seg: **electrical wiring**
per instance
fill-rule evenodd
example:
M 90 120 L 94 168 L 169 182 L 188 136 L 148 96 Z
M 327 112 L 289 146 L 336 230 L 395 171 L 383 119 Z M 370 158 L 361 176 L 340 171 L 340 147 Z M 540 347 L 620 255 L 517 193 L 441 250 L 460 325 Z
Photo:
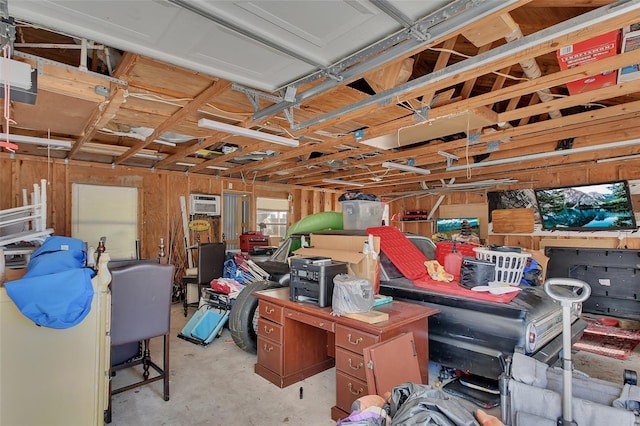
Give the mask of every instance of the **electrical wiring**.
M 586 107 L 598 107 L 605 108 L 608 106 L 606 105 L 594 102 L 590 102 L 585 104 L 581 104 L 581 106 Z M 571 95 L 559 94 L 550 93 L 547 95 L 557 98 L 566 98 L 570 96 Z
M 338 138 L 342 137 L 347 136 L 349 135 L 346 133 L 332 133 L 327 131 L 317 130 L 313 132 L 318 135 L 333 138 Z
M 210 103 L 207 103 L 206 106 L 207 106 L 218 111 L 222 112 L 226 114 L 236 115 L 244 117 L 248 117 L 252 116 L 252 113 L 237 112 L 225 110 Z
M 126 91 L 125 93 L 125 97 L 130 97 L 150 101 L 157 102 L 179 107 L 183 107 L 185 105 L 176 102 L 188 102 L 193 100 L 193 98 L 168 98 L 162 97 L 158 95 L 138 93 L 133 93 Z
M 364 165 L 364 168 L 373 176 L 368 179 L 370 179 L 376 182 L 382 181 L 385 176 L 389 173 L 391 169 L 387 168 L 385 168 L 383 173 L 380 175 L 373 171 L 366 165 Z
M 286 134 L 290 137 L 292 138 L 296 138 L 289 130 L 282 126 L 278 125 L 276 125 L 280 131 L 284 132 Z M 265 125 L 260 127 L 262 129 L 270 129 L 271 122 L 266 122 Z
M 467 138 L 466 136 L 465 151 L 465 158 L 467 166 L 466 171 L 466 175 L 467 179 L 470 179 L 472 174 L 470 165 L 469 160 L 469 152 L 470 140 L 469 142 L 470 136 L 469 134 L 470 130 L 469 116 L 467 113 L 467 125 L 466 132 Z
M 107 128 L 103 128 L 98 130 L 99 134 L 100 133 L 118 136 L 132 137 L 131 138 L 140 140 L 145 141 L 149 135 L 145 136 L 145 135 L 133 132 L 120 132 L 111 130 Z

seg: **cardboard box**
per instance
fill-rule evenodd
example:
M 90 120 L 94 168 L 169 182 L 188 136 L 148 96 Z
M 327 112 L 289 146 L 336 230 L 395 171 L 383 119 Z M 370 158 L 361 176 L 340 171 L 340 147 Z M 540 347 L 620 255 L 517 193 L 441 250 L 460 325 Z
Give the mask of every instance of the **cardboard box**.
M 640 48 L 640 31 L 632 31 L 624 33 L 622 44 L 621 53 L 629 52 Z M 618 73 L 618 84 L 640 78 L 639 64 L 634 64 L 632 65 L 626 66 L 620 69 Z
M 15 269 L 11 268 L 6 268 L 4 272 L 4 281 L 0 280 L 0 281 L 5 282 L 7 282 L 17 280 L 23 277 L 23 275 L 27 272 L 26 268 L 19 268 Z
M 620 40 L 620 30 L 615 30 L 590 39 L 571 45 L 562 48 L 556 53 L 561 71 L 595 61 L 614 56 L 618 54 Z M 617 70 L 612 70 L 603 73 L 567 83 L 567 87 L 570 94 L 576 94 L 617 84 Z
M 372 284 L 374 290 L 374 294 L 378 293 L 380 277 L 379 257 L 380 249 L 380 237 L 373 237 L 374 245 L 374 253 L 365 254 L 363 251 L 364 243 L 368 240 L 368 236 L 333 235 L 321 234 L 311 234 L 310 239 L 311 243 L 311 247 L 297 249 L 294 254 L 300 256 L 317 256 L 328 257 L 336 261 L 345 262 L 348 264 L 348 271 L 350 275 L 368 279 Z

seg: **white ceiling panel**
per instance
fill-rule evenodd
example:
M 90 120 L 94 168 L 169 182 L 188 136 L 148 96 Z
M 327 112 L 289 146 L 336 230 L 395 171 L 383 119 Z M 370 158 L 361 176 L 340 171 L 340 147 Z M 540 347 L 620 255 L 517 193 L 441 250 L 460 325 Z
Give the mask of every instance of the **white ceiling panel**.
M 198 9 L 200 14 L 164 0 L 8 0 L 9 14 L 14 18 L 27 21 L 77 37 L 92 40 L 122 50 L 139 54 L 266 91 L 273 91 L 299 78 L 329 66 L 363 48 L 401 29 L 402 25 L 367 0 L 229 1 L 183 0 L 186 5 Z M 450 0 L 392 2 L 393 6 L 412 20 L 420 18 L 452 1 Z M 218 18 L 242 30 L 238 32 L 215 23 Z M 266 46 L 259 39 L 268 41 L 272 47 Z M 258 40 L 251 39 L 254 34 Z
M 192 36 L 190 45 L 181 46 L 184 50 L 183 54 L 191 61 L 206 65 L 209 69 L 215 69 L 208 74 L 226 78 L 231 81 L 238 82 L 242 80 L 245 85 L 262 88 L 265 81 L 278 81 L 284 75 L 297 76 L 306 74 L 314 70 L 313 66 L 296 60 L 282 53 L 250 40 L 233 32 L 217 26 L 209 26 L 203 34 L 196 36 Z M 172 42 L 168 40 L 166 45 Z M 229 46 L 235 46 L 231 50 Z
M 88 34 L 100 36 L 101 40 L 122 40 L 129 44 L 154 44 L 167 30 L 179 14 L 185 12 L 176 6 L 166 7 L 152 1 L 97 1 L 23 0 L 10 0 L 9 5 L 9 14 L 15 18 L 22 19 L 54 29 L 62 31 L 69 31 L 70 35 L 85 38 L 91 38 Z
M 194 3 L 202 4 L 210 11 L 238 25 L 244 26 L 249 30 L 313 60 L 317 63 L 326 66 L 367 45 L 400 28 L 399 24 L 366 1 L 264 1 L 242 2 L 204 2 L 200 0 Z
M 393 1 L 389 1 L 397 10 L 405 15 L 413 21 L 416 21 L 421 18 L 452 3 L 452 0 L 411 0 Z

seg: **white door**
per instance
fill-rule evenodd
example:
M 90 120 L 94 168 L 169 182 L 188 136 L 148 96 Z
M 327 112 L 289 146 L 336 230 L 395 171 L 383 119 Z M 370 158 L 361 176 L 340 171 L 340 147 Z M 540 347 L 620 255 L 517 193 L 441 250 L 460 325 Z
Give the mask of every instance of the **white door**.
M 106 247 L 112 259 L 136 259 L 136 242 L 138 238 L 138 188 L 79 184 L 72 184 L 72 237 L 80 239 L 87 242 L 88 246 L 97 247 L 98 242 L 101 237 L 106 237 Z

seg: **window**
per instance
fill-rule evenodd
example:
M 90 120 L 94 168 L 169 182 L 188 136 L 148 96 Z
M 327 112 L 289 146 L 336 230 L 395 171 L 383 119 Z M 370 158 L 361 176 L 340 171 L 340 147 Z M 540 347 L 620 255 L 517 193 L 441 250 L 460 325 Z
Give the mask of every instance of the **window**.
M 260 231 L 264 234 L 273 237 L 284 237 L 288 226 L 288 220 L 289 202 L 285 199 L 257 198 L 256 207 L 256 222 Z

